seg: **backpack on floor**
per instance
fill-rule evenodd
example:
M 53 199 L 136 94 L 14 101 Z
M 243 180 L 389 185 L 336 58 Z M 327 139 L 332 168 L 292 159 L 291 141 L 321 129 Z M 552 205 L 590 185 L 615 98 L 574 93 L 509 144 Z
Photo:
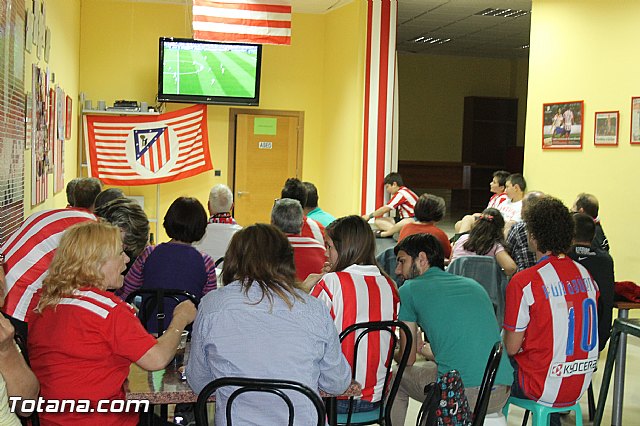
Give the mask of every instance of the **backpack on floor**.
M 455 370 L 451 370 L 439 378 L 437 382 L 429 384 L 425 386 L 425 398 L 419 411 L 417 422 L 417 426 L 469 426 L 472 422 L 472 414 L 464 390 L 464 386 L 459 372 Z

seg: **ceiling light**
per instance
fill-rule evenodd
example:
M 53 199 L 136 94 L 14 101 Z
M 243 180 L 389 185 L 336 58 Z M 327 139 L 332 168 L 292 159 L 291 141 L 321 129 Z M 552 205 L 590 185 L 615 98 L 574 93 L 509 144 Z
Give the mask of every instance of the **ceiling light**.
M 503 9 L 495 8 L 488 8 L 483 10 L 476 13 L 475 15 L 481 16 L 500 17 L 511 18 L 515 18 L 526 15 L 530 12 L 526 10 Z
M 418 43 L 439 44 L 443 44 L 451 41 L 451 38 L 442 38 L 423 36 L 421 36 L 411 40 L 409 42 Z

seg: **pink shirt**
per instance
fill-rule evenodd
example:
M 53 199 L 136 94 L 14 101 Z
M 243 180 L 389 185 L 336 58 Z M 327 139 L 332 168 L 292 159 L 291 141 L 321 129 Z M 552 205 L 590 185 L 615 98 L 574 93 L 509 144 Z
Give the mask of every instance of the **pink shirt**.
M 456 242 L 454 246 L 452 251 L 451 260 L 463 256 L 478 255 L 478 253 L 470 251 L 464 249 L 463 245 L 469 238 L 469 234 L 465 234 L 460 237 Z M 483 255 L 495 257 L 499 253 L 505 250 L 502 244 L 496 243 L 490 251 Z

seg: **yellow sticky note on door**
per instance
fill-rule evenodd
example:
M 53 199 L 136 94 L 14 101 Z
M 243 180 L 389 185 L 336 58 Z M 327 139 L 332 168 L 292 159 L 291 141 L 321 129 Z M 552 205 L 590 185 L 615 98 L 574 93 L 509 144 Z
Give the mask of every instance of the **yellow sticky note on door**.
M 256 117 L 254 120 L 254 135 L 268 135 L 275 136 L 277 133 L 277 118 L 267 117 Z

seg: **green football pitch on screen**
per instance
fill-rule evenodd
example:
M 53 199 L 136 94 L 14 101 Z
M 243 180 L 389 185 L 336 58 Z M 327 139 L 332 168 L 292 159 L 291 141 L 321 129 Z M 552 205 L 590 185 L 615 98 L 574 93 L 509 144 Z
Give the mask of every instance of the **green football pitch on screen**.
M 223 51 L 214 52 L 210 51 L 190 51 L 166 48 L 164 52 L 164 63 L 163 86 L 164 93 L 182 95 L 245 97 L 251 98 L 255 96 L 255 79 L 257 56 L 245 52 Z

